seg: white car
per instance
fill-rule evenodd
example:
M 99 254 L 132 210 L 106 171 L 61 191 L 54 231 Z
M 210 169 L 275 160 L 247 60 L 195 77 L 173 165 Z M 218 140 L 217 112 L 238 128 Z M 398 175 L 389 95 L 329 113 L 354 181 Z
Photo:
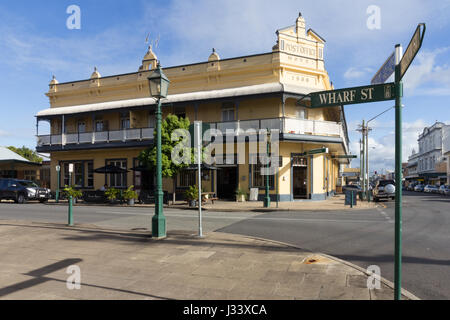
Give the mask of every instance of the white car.
M 424 192 L 427 193 L 436 193 L 438 189 L 438 187 L 434 185 L 426 185 L 424 188 Z

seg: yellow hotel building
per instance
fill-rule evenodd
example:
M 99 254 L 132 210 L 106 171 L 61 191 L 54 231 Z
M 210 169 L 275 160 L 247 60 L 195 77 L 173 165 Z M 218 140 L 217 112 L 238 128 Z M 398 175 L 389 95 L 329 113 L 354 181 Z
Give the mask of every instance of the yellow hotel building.
M 294 25 L 276 31 L 277 41 L 271 52 L 222 60 L 214 49 L 206 62 L 163 68 L 170 81 L 169 96 L 163 102 L 163 118 L 170 113 L 189 118 L 191 122 L 202 121 L 223 132 L 227 129 L 275 129 L 280 131 L 279 155 L 282 160 L 278 174 L 270 177 L 271 201 L 293 201 L 299 199 L 323 200 L 335 193 L 342 181 L 341 173 L 349 160 L 338 157 L 349 154 L 349 141 L 343 107 L 312 109 L 297 105 L 298 100 L 315 91 L 331 90 L 332 86 L 324 64 L 324 52 L 325 40 L 311 29 L 306 30 L 304 18 L 300 14 Z M 140 152 L 153 143 L 156 101 L 150 97 L 147 77 L 157 65 L 157 58 L 150 47 L 137 72 L 104 77 L 96 69 L 89 79 L 59 84 L 55 77 L 50 83 L 47 95 L 50 101 L 50 108 L 37 113 L 37 152 L 51 154 L 52 177 L 51 190 L 57 189 L 56 166 L 61 165 L 61 186 L 68 183 L 68 163 L 75 163 L 74 184 L 82 190 L 97 190 L 106 183 L 109 187 L 124 188 L 133 184 L 138 191 L 153 189 L 154 176 L 151 172 L 130 170 L 140 166 L 137 159 Z M 202 177 L 206 191 L 215 192 L 219 198 L 232 199 L 237 188 L 249 193 L 251 188 L 259 188 L 260 200 L 264 194 L 264 179 L 260 174 L 261 164 L 217 165 L 219 169 L 205 172 Z M 196 171 L 186 171 L 176 177 L 176 193 L 181 195 L 188 186 L 196 183 Z M 94 170 L 107 164 L 112 164 L 129 170 L 128 174 L 97 175 Z M 39 124 L 43 121 L 50 122 L 50 135 L 39 135 Z M 164 178 L 163 187 L 169 194 L 173 193 L 174 184 L 172 180 Z M 327 148 L 328 153 L 308 155 L 308 150 Z

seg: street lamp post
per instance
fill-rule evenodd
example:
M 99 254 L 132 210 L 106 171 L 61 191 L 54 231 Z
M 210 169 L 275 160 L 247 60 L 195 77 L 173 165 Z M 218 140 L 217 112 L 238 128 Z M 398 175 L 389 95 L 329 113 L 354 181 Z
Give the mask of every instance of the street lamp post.
M 161 108 L 161 99 L 166 98 L 168 94 L 168 89 L 170 82 L 169 80 L 163 72 L 159 63 L 158 63 L 157 67 L 148 78 L 150 91 L 151 96 L 157 99 L 156 122 L 156 143 L 157 147 L 156 162 L 156 181 L 155 204 L 155 214 L 152 219 L 152 237 L 157 239 L 166 238 L 166 219 L 164 215 L 163 208 L 162 172 L 162 157 L 161 134 L 162 113 Z
M 73 226 L 73 199 L 72 195 L 69 195 L 68 204 L 68 224 L 69 226 Z M 74 164 L 70 163 L 72 164 L 69 164 L 69 187 L 72 187 L 72 174 L 74 171 Z
M 268 175 L 269 169 L 269 165 L 270 165 L 269 161 L 270 157 L 269 158 L 270 144 L 270 137 L 271 137 L 269 129 L 267 129 L 267 160 L 268 158 L 267 165 L 267 169 L 265 179 L 265 191 L 264 206 L 265 208 L 269 208 L 270 206 L 269 181 L 270 183 L 269 177 L 269 173 Z
M 56 203 L 59 203 L 59 199 L 60 183 L 60 174 L 61 168 L 58 164 L 58 166 L 56 166 L 57 176 L 57 186 L 55 199 Z

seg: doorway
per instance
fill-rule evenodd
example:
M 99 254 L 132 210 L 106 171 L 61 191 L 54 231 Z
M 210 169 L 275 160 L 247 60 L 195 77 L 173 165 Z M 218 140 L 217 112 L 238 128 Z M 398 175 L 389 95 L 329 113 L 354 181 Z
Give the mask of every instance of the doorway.
M 237 188 L 237 184 L 238 168 L 236 165 L 231 167 L 219 167 L 219 170 L 217 170 L 217 195 L 219 199 L 230 200 L 235 200 L 235 192 Z
M 305 157 L 293 156 L 292 161 L 292 171 L 293 191 L 292 189 L 294 199 L 308 199 L 308 173 L 307 158 Z

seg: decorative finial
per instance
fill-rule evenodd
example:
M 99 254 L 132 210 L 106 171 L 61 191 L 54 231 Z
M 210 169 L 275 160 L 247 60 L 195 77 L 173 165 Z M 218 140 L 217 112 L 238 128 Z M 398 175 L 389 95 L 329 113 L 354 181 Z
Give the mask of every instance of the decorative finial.
M 302 13 L 300 11 L 299 13 L 299 17 L 302 17 Z
M 216 51 L 215 48 L 212 49 L 213 53 L 217 52 Z

